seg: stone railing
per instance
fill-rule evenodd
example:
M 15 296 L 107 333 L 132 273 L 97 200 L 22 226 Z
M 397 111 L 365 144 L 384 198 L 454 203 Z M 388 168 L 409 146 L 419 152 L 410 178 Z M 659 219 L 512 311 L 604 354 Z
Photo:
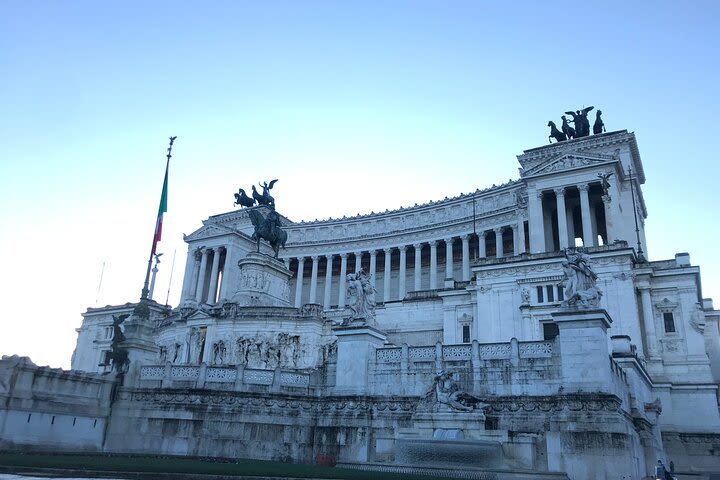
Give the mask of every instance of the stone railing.
M 161 387 L 191 386 L 195 388 L 207 388 L 211 385 L 215 388 L 243 391 L 255 386 L 265 386 L 272 389 L 289 388 L 309 388 L 311 384 L 310 374 L 303 372 L 277 369 L 273 370 L 252 369 L 241 366 L 213 366 L 205 364 L 195 365 L 174 365 L 169 363 L 164 365 L 150 365 L 142 366 L 140 370 L 140 382 L 160 382 Z
M 385 347 L 376 349 L 375 361 L 379 369 L 386 365 L 392 368 L 393 365 L 398 366 L 403 363 L 410 365 L 427 362 L 438 363 L 448 362 L 469 361 L 528 359 L 543 358 L 551 358 L 553 354 L 553 341 L 543 341 L 519 342 L 514 339 L 510 342 L 501 343 L 480 344 L 476 341 L 470 344 L 443 345 L 439 343 L 434 346 L 396 347 Z
M 491 386 L 504 394 L 548 394 L 559 386 L 555 384 L 560 373 L 558 355 L 560 351 L 554 351 L 555 343 L 551 341 L 518 342 L 514 337 L 510 342 L 481 344 L 476 341 L 472 343 L 444 345 L 440 342 L 433 346 L 417 346 L 385 347 L 377 349 L 369 365 L 370 390 L 375 394 L 386 395 L 423 395 L 432 387 L 435 375 L 441 371 L 451 372 L 466 391 L 484 394 L 484 390 Z

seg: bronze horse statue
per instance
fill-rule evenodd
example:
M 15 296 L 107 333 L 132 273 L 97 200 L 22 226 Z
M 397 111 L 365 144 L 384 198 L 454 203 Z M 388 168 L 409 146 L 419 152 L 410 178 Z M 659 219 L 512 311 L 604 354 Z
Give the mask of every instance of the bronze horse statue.
M 557 129 L 557 128 L 554 122 L 550 121 L 549 121 L 547 126 L 551 128 L 550 134 L 548 138 L 551 139 L 551 138 L 555 138 L 556 142 L 559 142 L 567 140 L 565 133 L 564 133 Z
M 254 206 L 255 200 L 247 195 L 244 189 L 240 188 L 238 193 L 234 194 L 236 200 L 233 205 L 239 205 L 243 207 L 249 207 L 247 208 Z
M 255 229 L 251 238 L 257 242 L 257 252 L 260 253 L 260 239 L 268 241 L 274 252 L 274 258 L 278 258 L 280 247 L 285 248 L 285 244 L 287 240 L 287 232 L 281 229 L 280 215 L 273 210 L 269 212 L 266 218 L 256 209 L 252 209 L 247 211 Z

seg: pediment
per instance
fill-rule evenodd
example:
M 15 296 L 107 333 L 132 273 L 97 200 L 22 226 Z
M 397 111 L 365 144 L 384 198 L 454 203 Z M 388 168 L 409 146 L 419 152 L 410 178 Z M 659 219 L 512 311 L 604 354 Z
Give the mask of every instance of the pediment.
M 613 158 L 609 158 L 606 156 L 599 156 L 584 154 L 580 155 L 574 154 L 566 154 L 552 159 L 551 159 L 521 173 L 522 177 L 528 177 L 549 174 L 564 171 L 574 170 L 589 167 L 596 165 L 602 165 L 617 161 Z
M 187 242 L 215 237 L 229 234 L 234 233 L 232 230 L 214 225 L 205 225 L 189 235 L 184 236 L 184 240 Z

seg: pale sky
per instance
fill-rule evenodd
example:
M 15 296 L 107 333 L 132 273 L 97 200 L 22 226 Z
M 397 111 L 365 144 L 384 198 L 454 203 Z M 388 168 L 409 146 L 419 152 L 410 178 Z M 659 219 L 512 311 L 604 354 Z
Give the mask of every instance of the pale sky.
M 208 216 L 233 210 L 233 192 L 264 180 L 279 179 L 273 191 L 279 212 L 296 221 L 382 211 L 444 198 L 518 178 L 517 153 L 548 143 L 548 119 L 558 123 L 564 111 L 590 105 L 602 110 L 607 129 L 635 131 L 648 183 L 642 188 L 648 206 L 647 249 L 651 260 L 673 258 L 676 252 L 689 252 L 693 264 L 701 266 L 703 294 L 720 304 L 720 265 L 714 242 L 720 238 L 716 133 L 720 3 L 716 1 L 572 2 L 393 1 L 128 2 L 4 0 L 0 5 L 0 250 L 5 253 L 0 270 L 0 298 L 4 308 L 0 328 L 0 354 L 29 355 L 37 364 L 68 368 L 82 314 L 87 307 L 138 301 L 144 278 L 163 177 L 168 136 L 177 135 L 170 172 L 169 195 L 155 299 L 177 305 L 187 251 L 181 235 L 195 231 Z M 170 287 L 172 257 L 177 254 Z

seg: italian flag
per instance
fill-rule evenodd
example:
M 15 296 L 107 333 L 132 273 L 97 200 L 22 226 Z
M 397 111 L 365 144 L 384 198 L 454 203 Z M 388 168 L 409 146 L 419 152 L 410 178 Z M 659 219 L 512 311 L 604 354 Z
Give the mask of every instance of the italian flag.
M 168 183 L 169 159 L 168 159 L 160 201 L 154 237 L 153 242 L 151 255 L 155 255 L 157 243 L 161 240 L 162 230 L 163 216 L 167 209 Z

